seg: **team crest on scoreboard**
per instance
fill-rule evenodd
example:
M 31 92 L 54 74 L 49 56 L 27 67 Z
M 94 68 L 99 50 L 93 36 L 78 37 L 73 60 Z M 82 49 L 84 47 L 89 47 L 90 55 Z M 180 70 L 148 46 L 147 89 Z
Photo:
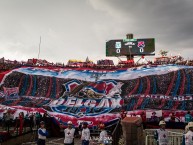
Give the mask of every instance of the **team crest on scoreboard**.
M 137 46 L 141 49 L 145 47 L 145 42 L 143 41 L 139 41 Z
M 115 44 L 115 48 L 120 49 L 121 47 L 121 42 L 116 42 Z

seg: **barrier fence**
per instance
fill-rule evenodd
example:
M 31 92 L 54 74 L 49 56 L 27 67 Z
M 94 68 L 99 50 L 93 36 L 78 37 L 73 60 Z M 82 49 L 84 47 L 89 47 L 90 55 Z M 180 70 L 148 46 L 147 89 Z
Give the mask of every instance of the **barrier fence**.
M 171 131 L 167 131 L 169 132 L 169 145 L 180 145 L 182 144 L 183 134 L 180 129 L 179 131 L 178 129 L 178 132 Z M 157 145 L 157 143 L 155 139 L 154 140 L 154 136 L 153 134 L 155 130 L 145 130 L 146 137 L 145 140 L 145 145 Z
M 181 145 L 182 143 L 182 135 L 169 135 L 169 145 Z M 155 140 L 153 135 L 147 135 L 146 138 L 145 145 L 157 145 L 157 144 L 156 140 Z

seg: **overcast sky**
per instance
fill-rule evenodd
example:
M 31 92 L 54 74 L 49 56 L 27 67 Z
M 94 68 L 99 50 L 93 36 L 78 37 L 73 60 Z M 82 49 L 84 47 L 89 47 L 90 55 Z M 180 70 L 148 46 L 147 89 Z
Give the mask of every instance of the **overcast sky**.
M 127 33 L 133 33 L 135 38 L 155 38 L 156 42 L 156 51 L 158 55 L 159 49 L 168 50 L 174 55 L 180 53 L 186 58 L 193 58 L 193 0 L 0 0 L 0 57 L 4 57 L 7 59 L 26 60 L 29 58 L 37 58 L 38 54 L 39 40 L 41 35 L 42 40 L 40 58 L 42 59 L 46 59 L 51 62 L 67 62 L 68 59 L 77 59 L 84 60 L 88 55 L 91 60 L 104 59 L 105 57 L 105 44 L 106 40 L 115 39 L 120 39 L 125 38 Z

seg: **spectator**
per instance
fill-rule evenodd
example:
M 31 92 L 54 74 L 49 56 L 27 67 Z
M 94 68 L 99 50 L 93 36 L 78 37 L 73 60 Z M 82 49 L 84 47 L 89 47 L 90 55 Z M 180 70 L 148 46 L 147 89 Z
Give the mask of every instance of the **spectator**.
M 27 113 L 24 118 L 26 119 L 24 120 L 29 120 L 29 114 Z
M 70 121 L 68 121 L 67 125 L 68 123 L 68 127 L 64 130 L 65 137 L 64 141 L 64 145 L 74 145 L 74 138 L 75 130 L 76 129 L 72 128 L 72 122 Z
M 47 112 L 46 112 L 43 114 L 42 121 L 44 121 L 46 126 L 49 124 L 49 117 Z
M 189 130 L 185 135 L 185 145 L 193 145 L 193 122 L 189 122 L 188 124 Z
M 170 122 L 175 122 L 175 117 L 176 119 L 175 113 L 173 112 L 170 117 L 170 121 L 169 119 Z
M 185 129 L 182 140 L 182 145 L 185 145 L 185 136 L 186 134 L 189 130 L 189 126 L 187 125 L 186 124 Z
M 59 126 L 60 128 L 60 134 L 63 134 L 64 132 L 65 127 L 64 126 L 61 122 Z
M 150 119 L 151 122 L 158 122 L 159 120 L 160 119 L 156 116 L 156 112 L 152 112 L 152 115 Z
M 157 129 L 154 134 L 154 137 L 157 142 L 158 145 L 169 145 L 168 142 L 169 144 L 168 131 L 166 130 L 165 129 L 166 124 L 165 121 L 161 120 L 163 121 L 160 121 L 159 126 L 160 124 L 160 129 Z
M 40 128 L 38 130 L 38 138 L 37 145 L 45 145 L 46 138 L 48 134 L 45 128 L 45 124 L 42 120 L 40 123 Z
M 189 125 L 186 125 L 185 128 L 185 133 L 184 131 L 185 135 L 189 130 Z
M 40 113 L 38 112 L 36 112 L 35 116 L 36 124 L 37 128 L 39 128 L 41 119 Z
M 143 124 L 143 128 L 146 129 L 146 117 L 145 112 L 142 112 L 141 115 L 142 122 Z
M 81 135 L 82 145 L 89 145 L 90 133 L 90 131 L 88 127 L 88 123 L 86 122 L 84 122 L 83 125 L 83 129 Z
M 33 119 L 33 113 L 30 113 L 29 118 L 30 129 L 32 130 L 33 126 L 34 126 Z
M 40 112 L 38 112 L 38 113 L 40 117 L 40 122 L 42 120 L 42 116 Z
M 127 116 L 127 112 L 123 110 L 121 112 L 121 119 L 123 119 Z
M 13 115 L 11 113 L 11 109 L 8 109 L 6 114 L 5 115 L 5 122 L 7 131 L 9 132 L 10 126 L 13 119 Z
M 20 124 L 19 131 L 19 135 L 21 135 L 23 131 L 24 119 L 24 114 L 25 113 L 21 112 L 19 114 L 19 120 Z
M 105 141 L 107 139 L 107 135 L 108 135 L 106 130 L 105 129 L 105 124 L 100 124 L 99 129 L 100 127 L 101 133 L 100 131 L 99 141 L 100 143 L 105 145 L 106 144 Z
M 81 121 L 78 127 L 79 136 L 80 134 L 81 136 L 81 134 L 83 127 L 83 123 Z
M 2 126 L 3 130 L 5 126 L 6 128 L 6 123 L 5 119 L 6 117 L 6 113 L 3 113 L 2 124 Z
M 193 120 L 193 118 L 191 114 L 190 115 L 190 111 L 189 110 L 185 116 L 185 121 L 186 125 Z
M 36 113 L 34 113 L 33 116 L 33 127 L 36 127 Z

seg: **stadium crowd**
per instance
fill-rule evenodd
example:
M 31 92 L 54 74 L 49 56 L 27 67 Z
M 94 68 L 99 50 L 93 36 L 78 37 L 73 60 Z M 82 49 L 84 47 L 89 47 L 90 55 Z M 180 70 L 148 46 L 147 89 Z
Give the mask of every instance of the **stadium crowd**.
M 180 56 L 178 56 L 174 59 L 169 57 L 168 56 L 166 60 L 165 57 L 161 57 L 153 62 L 151 61 L 147 61 L 142 63 L 134 63 L 134 61 L 132 60 L 124 61 L 120 61 L 116 66 L 112 60 L 104 59 L 106 60 L 98 60 L 96 64 L 91 61 L 87 58 L 86 61 L 70 60 L 68 62 L 65 66 L 64 63 L 51 63 L 46 60 L 36 59 L 28 59 L 28 61 L 19 61 L 13 60 L 15 61 L 10 60 L 6 60 L 3 56 L 3 58 L 0 58 L 0 72 L 1 72 L 14 69 L 15 68 L 17 68 L 25 66 L 31 66 L 53 68 L 77 68 L 81 67 L 99 69 L 111 69 L 126 68 L 137 67 L 141 66 L 146 65 L 154 66 L 164 64 L 175 64 L 184 65 L 193 66 L 193 60 L 185 60 Z
M 43 114 L 39 112 L 32 113 L 28 113 L 24 115 L 24 113 L 22 112 L 15 116 L 14 110 L 13 110 L 9 108 L 5 113 L 4 113 L 2 118 L 0 118 L 0 125 L 3 130 L 9 132 L 7 133 L 12 134 L 17 133 L 17 135 L 21 135 L 27 131 L 25 130 L 37 131 L 37 144 L 40 145 L 45 145 L 45 142 L 47 137 L 51 137 L 51 135 L 54 135 L 53 128 L 51 128 L 52 124 L 54 124 L 53 120 L 51 120 L 51 116 L 46 112 Z M 99 132 L 99 137 L 92 138 L 91 136 L 91 132 L 87 122 L 81 122 L 79 126 L 77 127 L 74 126 L 71 121 L 66 122 L 67 126 L 62 123 L 59 124 L 59 127 L 65 137 L 64 142 L 65 145 L 74 145 L 74 138 L 77 137 L 81 139 L 82 141 L 82 145 L 89 145 L 89 142 L 93 144 L 93 145 L 96 144 L 101 143 L 108 144 L 112 143 L 112 139 L 109 134 L 107 130 L 105 128 L 105 124 L 101 122 L 99 124 L 97 128 L 96 128 Z M 0 133 L 0 140 L 4 142 L 3 137 L 2 137 Z M 58 129 L 56 133 L 60 133 Z
M 17 128 L 19 128 L 19 135 L 20 135 L 25 131 L 23 130 L 27 128 L 25 127 L 30 127 L 30 131 L 31 130 L 34 128 L 36 128 L 36 129 L 40 127 L 40 122 L 43 121 L 44 121 L 47 126 L 49 126 L 49 116 L 46 111 L 44 114 L 39 113 L 41 112 L 32 113 L 28 113 L 24 115 L 24 113 L 20 111 L 18 115 L 12 115 L 15 114 L 14 110 L 13 110 L 9 108 L 4 114 L 3 112 L 3 116 L 4 117 L 0 118 L 1 126 L 3 129 L 9 132 L 10 132 L 12 131 L 12 133 L 16 131 Z M 12 130 L 10 131 L 10 128 L 12 128 Z

